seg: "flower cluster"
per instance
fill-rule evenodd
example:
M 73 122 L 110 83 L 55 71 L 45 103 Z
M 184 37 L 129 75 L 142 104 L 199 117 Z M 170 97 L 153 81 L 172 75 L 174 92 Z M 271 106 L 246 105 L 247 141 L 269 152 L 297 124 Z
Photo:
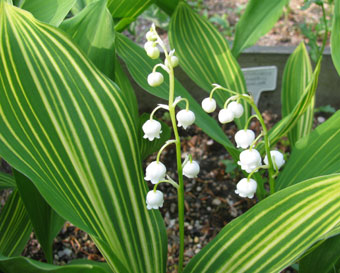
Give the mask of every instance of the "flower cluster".
M 154 114 L 157 109 L 162 108 L 170 111 L 171 118 L 176 118 L 178 127 L 182 127 L 186 129 L 195 122 L 195 114 L 189 110 L 189 103 L 187 99 L 178 97 L 173 102 L 169 101 L 169 105 L 164 105 L 160 104 L 154 109 L 150 115 L 150 119 L 145 122 L 142 127 L 144 134 L 144 138 L 152 141 L 156 138 L 160 138 L 160 134 L 162 133 L 161 123 L 153 119 Z M 152 72 L 148 75 L 147 80 L 148 84 L 153 87 L 156 87 L 160 85 L 164 82 L 164 77 L 162 73 L 155 71 L 159 67 L 169 74 L 169 78 L 173 77 L 173 68 L 179 64 L 179 60 L 177 56 L 174 55 L 175 50 L 171 50 L 168 54 L 163 42 L 159 37 L 153 24 L 146 36 L 147 41 L 144 46 L 146 53 L 150 58 L 155 59 L 159 58 L 160 54 L 159 46 L 163 49 L 166 56 L 164 63 L 156 64 Z M 146 199 L 147 209 L 157 209 L 163 206 L 164 200 L 162 191 L 157 190 L 158 183 L 168 182 L 177 188 L 180 186 L 168 176 L 166 176 L 166 167 L 159 159 L 161 153 L 165 147 L 173 143 L 179 144 L 178 140 L 169 140 L 162 146 L 157 155 L 157 160 L 152 162 L 147 166 L 144 179 L 154 184 L 154 189 L 148 192 Z M 196 178 L 200 170 L 199 164 L 189 156 L 183 164 L 182 169 L 183 175 L 189 178 Z M 175 106 L 182 101 L 186 101 L 186 109 L 181 110 L 174 116 Z
M 253 179 L 250 178 L 252 174 L 256 172 L 261 168 L 269 168 L 269 163 L 266 155 L 263 161 L 265 165 L 262 165 L 262 159 L 260 154 L 254 147 L 256 142 L 263 134 L 259 135 L 257 139 L 255 139 L 255 133 L 251 130 L 247 129 L 249 120 L 248 120 L 244 130 L 239 130 L 234 136 L 237 148 L 245 149 L 240 154 L 238 164 L 241 168 L 243 170 L 249 174 L 248 178 L 244 178 L 239 181 L 236 187 L 235 193 L 242 197 L 253 198 L 257 188 L 257 182 Z M 252 99 L 249 95 L 244 94 L 240 95 L 228 89 L 222 87 L 214 83 L 210 96 L 202 101 L 202 107 L 205 112 L 212 113 L 216 108 L 216 101 L 212 98 L 214 91 L 219 89 L 236 94 L 229 98 L 225 103 L 224 108 L 219 111 L 218 120 L 223 124 L 231 122 L 236 118 L 242 117 L 244 110 L 243 105 L 238 101 L 242 98 Z M 271 151 L 270 154 L 272 159 L 274 170 L 278 171 L 283 165 L 285 163 L 283 154 L 278 151 Z

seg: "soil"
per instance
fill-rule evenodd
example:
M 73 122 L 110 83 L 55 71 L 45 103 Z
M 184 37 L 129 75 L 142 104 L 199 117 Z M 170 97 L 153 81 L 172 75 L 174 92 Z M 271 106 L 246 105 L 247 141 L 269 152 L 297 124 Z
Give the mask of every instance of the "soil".
M 199 161 L 201 170 L 199 176 L 195 179 L 185 179 L 185 205 L 186 209 L 185 224 L 185 264 L 206 245 L 210 240 L 214 238 L 224 226 L 256 204 L 256 199 L 240 198 L 234 192 L 236 184 L 242 175 L 237 168 L 232 172 L 226 172 L 226 160 L 231 160 L 231 158 L 223 147 L 211 139 L 196 126 L 192 126 L 187 130 L 181 130 L 183 158 L 190 153 L 194 159 Z M 317 24 L 321 15 L 320 11 L 316 6 L 304 11 L 299 10 L 304 0 L 290 0 L 290 11 L 284 16 L 279 21 L 271 31 L 259 40 L 258 45 L 295 45 L 305 38 L 297 26 L 301 22 L 307 21 L 311 24 Z M 54 264 L 63 265 L 76 258 L 105 261 L 89 236 L 78 228 L 67 222 L 54 241 Z M 166 225 L 168 237 L 168 272 L 176 272 L 176 265 L 178 261 L 178 248 L 179 242 L 177 216 L 177 198 L 175 189 L 168 185 L 160 184 L 159 189 L 163 191 L 165 199 L 164 207 L 160 209 Z M 247 0 L 232 0 L 228 1 L 214 0 L 204 0 L 203 5 L 207 7 L 207 11 L 209 16 L 226 14 L 231 27 L 235 25 L 245 8 L 241 8 L 246 4 Z M 22 255 L 36 260 L 45 261 L 40 245 L 33 233 Z M 160 160 L 167 166 L 168 174 L 176 180 L 175 150 L 171 147 L 163 152 Z M 269 127 L 275 123 L 279 117 L 268 112 L 264 112 L 263 115 Z M 222 126 L 226 134 L 232 140 L 237 128 L 234 124 Z M 4 204 L 11 191 L 5 190 L 0 193 L 0 209 Z M 260 129 L 258 122 L 252 122 L 250 127 L 258 133 Z M 279 144 L 279 150 L 289 154 L 289 149 L 283 144 Z M 145 161 L 144 166 L 155 159 L 155 154 Z M 283 272 L 296 272 L 292 269 L 288 269 Z M 141 26 L 145 30 L 148 22 Z M 240 10 L 239 14 L 232 12 L 236 10 Z M 3 162 L 3 167 L 8 168 Z

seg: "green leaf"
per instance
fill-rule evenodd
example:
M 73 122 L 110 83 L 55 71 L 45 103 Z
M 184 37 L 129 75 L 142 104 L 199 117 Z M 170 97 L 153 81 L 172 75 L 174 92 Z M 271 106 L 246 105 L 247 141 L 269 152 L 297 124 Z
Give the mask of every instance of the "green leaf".
M 338 224 L 340 220 L 340 174 L 319 177 L 302 182 L 273 194 L 224 227 L 220 233 L 189 262 L 184 272 L 200 272 L 233 273 L 250 272 L 254 273 L 261 272 L 279 272 L 291 264 L 326 233 Z
M 97 0 L 76 0 L 76 1 L 71 10 L 72 14 L 75 15 L 76 15 L 88 5 L 92 2 Z
M 113 271 L 118 272 L 165 272 L 167 244 L 164 223 L 159 212 L 146 210 L 145 200 L 147 186 L 144 180 L 137 135 L 132 117 L 121 92 L 115 85 L 90 62 L 64 32 L 36 20 L 30 14 L 0 1 L 0 141 L 0 155 L 12 166 L 32 181 L 46 201 L 59 215 L 90 234 Z
M 78 44 L 90 60 L 105 74 L 114 81 L 114 74 L 115 52 L 114 48 L 115 38 L 115 32 L 112 18 L 106 6 L 106 0 L 98 0 L 91 3 L 75 16 L 70 19 L 64 21 L 60 26 L 60 28 L 67 32 L 75 43 Z
M 127 25 L 133 21 L 146 9 L 153 3 L 153 0 L 108 0 L 107 6 L 113 18 L 116 18 L 124 21 L 121 22 L 116 24 L 116 25 L 115 29 L 118 31 L 122 31 Z
M 239 93 L 246 93 L 246 87 L 244 78 L 241 70 L 236 60 L 233 56 L 230 50 L 227 42 L 215 27 L 211 23 L 194 12 L 185 2 L 181 1 L 178 5 L 176 10 L 171 19 L 169 37 L 172 48 L 176 49 L 176 54 L 179 58 L 180 66 L 195 82 L 195 83 L 208 92 L 212 89 L 212 84 L 215 83 Z M 229 92 L 221 91 L 217 91 L 214 96 L 218 104 L 222 108 L 226 99 L 230 96 Z M 244 115 L 239 119 L 235 120 L 238 125 L 243 127 L 250 114 L 250 107 L 242 100 L 245 110 Z
M 168 100 L 169 93 L 168 74 L 160 70 L 164 77 L 164 83 L 157 87 L 148 86 L 147 79 L 148 74 L 152 72 L 153 67 L 157 64 L 163 62 L 159 59 L 153 60 L 148 57 L 143 49 L 121 34 L 117 34 L 116 41 L 116 49 L 119 56 L 125 63 L 132 77 L 138 85 L 148 92 L 162 99 Z M 180 96 L 188 99 L 190 104 L 190 109 L 196 114 L 196 124 L 206 133 L 212 138 L 224 146 L 234 158 L 238 158 L 239 152 L 230 141 L 221 128 L 221 126 L 212 118 L 203 111 L 201 107 L 182 85 L 175 79 L 175 96 Z M 179 103 L 178 106 L 184 109 L 185 105 L 184 103 Z
M 21 0 L 19 7 L 28 11 L 32 13 L 34 17 L 41 21 L 45 22 L 52 25 L 57 26 L 62 22 L 73 6 L 77 0 Z
M 2 172 L 0 172 L 0 190 L 6 189 L 8 188 L 12 188 L 12 189 L 16 188 L 16 184 L 14 179 L 13 176 Z
M 49 206 L 29 179 L 17 171 L 13 170 L 14 175 L 19 193 L 29 216 L 36 236 L 40 243 L 45 254 L 46 259 L 49 263 L 53 263 L 53 253 L 52 249 L 53 241 L 57 234 L 60 230 L 65 221 Z
M 285 0 L 250 0 L 248 3 L 245 11 L 238 22 L 236 26 L 235 39 L 233 44 L 232 53 L 236 57 L 246 48 L 256 43 L 258 39 L 269 31 L 274 25 L 282 14 L 283 8 L 289 1 Z
M 312 77 L 312 67 L 310 59 L 303 41 L 294 51 L 289 58 L 285 66 L 282 83 L 281 102 L 282 100 L 282 117 L 288 116 L 302 97 L 308 84 Z M 310 104 L 303 115 L 297 120 L 295 125 L 288 134 L 291 145 L 294 146 L 296 141 L 302 137 L 309 134 L 312 128 L 313 118 L 314 98 L 312 98 Z
M 142 158 L 142 159 L 146 159 L 146 157 L 157 151 L 164 145 L 166 141 L 170 139 L 171 135 L 171 130 L 169 126 L 164 122 L 159 120 L 157 121 L 161 123 L 162 132 L 159 139 L 154 139 L 153 141 L 149 141 L 148 139 L 143 138 L 143 134 L 142 127 L 145 122 L 150 118 L 150 114 L 145 113 L 140 117 L 139 121 L 140 121 L 139 125 L 140 139 L 140 147 Z
M 107 273 L 111 272 L 108 267 L 105 263 L 96 262 L 89 260 L 85 260 L 78 264 L 79 260 L 71 261 L 71 263 L 66 265 L 60 266 L 48 264 L 36 261 L 28 258 L 22 257 L 16 257 L 10 258 L 0 255 L 0 269 L 5 273 L 21 272 L 30 273 L 47 273 L 45 272 L 54 273 Z
M 8 256 L 15 256 L 20 255 L 29 239 L 32 230 L 32 226 L 27 212 L 20 196 L 18 190 L 14 190 L 8 199 L 4 207 L 1 212 L 0 217 L 0 254 Z
M 340 258 L 340 235 L 328 239 L 319 246 L 311 253 L 302 259 L 299 263 L 299 273 L 305 273 L 316 272 L 323 273 L 334 272 L 332 270 L 337 262 Z
M 320 72 L 321 58 L 317 64 L 313 73 L 312 78 L 305 89 L 303 96 L 301 96 L 298 102 L 295 106 L 291 113 L 284 118 L 273 127 L 269 131 L 269 136 L 271 147 L 283 136 L 290 132 L 290 131 L 295 125 L 301 116 L 308 108 L 311 102 L 313 101 L 315 94 L 318 82 L 318 77 Z M 261 151 L 261 154 L 264 150 L 263 142 L 257 145 L 257 149 Z
M 338 111 L 329 119 L 320 125 L 309 135 L 299 140 L 295 146 L 288 161 L 276 181 L 276 189 L 279 190 L 303 180 L 322 175 L 333 174 L 331 173 L 340 172 L 340 156 L 339 152 L 340 146 L 340 131 L 339 127 L 340 121 L 340 111 Z
M 340 75 L 340 0 L 334 0 L 335 3 L 334 8 L 333 22 L 332 26 L 331 37 L 331 55 L 333 62 L 334 65 L 339 75 Z
M 130 111 L 132 116 L 135 121 L 136 129 L 138 128 L 139 119 L 138 106 L 137 99 L 135 93 L 135 92 L 127 75 L 125 71 L 124 72 L 122 66 L 120 63 L 117 56 L 115 58 L 115 81 L 124 95 L 126 99 L 128 104 L 128 108 Z
M 157 5 L 168 14 L 171 15 L 173 13 L 177 6 L 180 1 L 181 0 L 155 0 L 156 5 Z

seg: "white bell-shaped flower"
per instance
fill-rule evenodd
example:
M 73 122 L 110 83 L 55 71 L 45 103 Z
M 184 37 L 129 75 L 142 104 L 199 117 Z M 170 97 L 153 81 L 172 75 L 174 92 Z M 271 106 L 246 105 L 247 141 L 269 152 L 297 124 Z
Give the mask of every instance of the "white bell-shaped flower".
M 237 184 L 235 192 L 237 194 L 241 197 L 244 197 L 253 198 L 257 188 L 257 183 L 255 180 L 251 179 L 243 178 Z
M 164 80 L 164 79 L 163 75 L 159 72 L 153 72 L 149 74 L 147 80 L 149 85 L 153 87 L 156 87 L 162 84 Z
M 176 116 L 178 123 L 178 127 L 184 126 L 182 127 L 185 129 L 191 125 L 195 122 L 195 115 L 192 111 L 188 110 L 182 110 L 178 112 Z
M 235 135 L 235 141 L 238 149 L 240 147 L 244 149 L 248 148 L 253 142 L 255 139 L 255 134 L 252 130 L 246 129 L 248 130 L 239 130 Z
M 158 209 L 162 207 L 163 206 L 164 200 L 163 194 L 162 192 L 158 190 L 154 191 L 152 190 L 147 193 L 146 199 L 147 209 L 151 210 L 152 209 Z
M 146 37 L 147 41 L 155 41 L 157 40 L 157 36 L 155 32 L 152 30 L 151 30 L 146 33 Z
M 154 42 L 152 41 L 147 41 L 144 45 L 144 50 L 145 48 L 146 52 L 149 47 L 154 47 Z
M 208 98 L 203 99 L 202 104 L 201 102 L 202 107 L 205 112 L 210 113 L 214 112 L 216 108 L 216 101 L 212 98 L 208 97 Z
M 275 170 L 280 169 L 285 163 L 284 157 L 282 153 L 276 150 L 272 150 L 274 151 L 270 151 L 271 157 L 274 164 L 275 161 L 274 168 Z M 264 163 L 267 165 L 269 164 L 268 161 L 267 154 L 264 159 Z M 277 168 L 275 167 L 277 166 Z M 276 163 L 276 166 L 275 165 Z
M 147 55 L 152 59 L 156 59 L 159 58 L 160 54 L 160 53 L 159 49 L 155 46 L 151 46 L 147 48 L 146 51 Z
M 255 149 L 250 149 L 252 150 L 245 150 L 240 153 L 240 161 L 238 161 L 238 163 L 241 167 L 241 169 L 247 171 L 245 172 L 250 173 L 257 168 L 262 165 L 261 162 L 261 157 L 259 152 Z
M 165 165 L 163 163 L 155 161 L 153 161 L 148 165 L 146 169 L 146 173 L 144 179 L 147 181 L 151 181 L 151 183 L 156 184 L 160 181 L 165 179 L 166 169 Z
M 218 115 L 218 120 L 223 124 L 228 123 L 233 121 L 234 117 L 234 116 L 233 112 L 229 109 L 228 108 L 226 109 L 221 109 Z
M 189 178 L 193 178 L 197 177 L 198 173 L 199 173 L 200 169 L 199 165 L 197 161 L 193 161 L 191 162 L 189 161 L 191 160 L 187 161 L 183 168 L 183 175 L 184 175 Z
M 148 138 L 150 140 L 148 141 L 153 141 L 155 137 L 156 138 L 160 138 L 161 128 L 161 123 L 155 120 L 148 120 L 143 124 L 142 129 L 144 133 L 144 138 Z
M 242 105 L 242 104 L 239 103 L 235 101 L 234 101 L 229 104 L 228 105 L 228 109 L 230 109 L 233 113 L 235 118 L 240 118 L 243 114 L 244 113 L 244 109 Z
M 174 56 L 169 56 L 171 65 L 174 69 L 177 65 L 178 67 L 179 61 L 178 57 L 173 55 Z M 169 67 L 169 63 L 167 57 L 164 62 L 165 66 Z

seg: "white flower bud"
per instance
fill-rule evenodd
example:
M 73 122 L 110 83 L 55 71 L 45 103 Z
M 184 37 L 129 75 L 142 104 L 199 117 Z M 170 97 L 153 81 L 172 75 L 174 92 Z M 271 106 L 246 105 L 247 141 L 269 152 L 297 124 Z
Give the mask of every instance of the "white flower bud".
M 262 165 L 261 162 L 261 158 L 260 153 L 255 149 L 251 149 L 253 150 L 245 150 L 240 153 L 240 161 L 238 161 L 238 163 L 241 167 L 241 169 L 247 171 L 245 172 L 250 173 L 258 167 Z
M 179 61 L 178 57 L 174 56 L 169 56 L 170 58 L 170 62 L 172 67 L 175 68 L 177 65 L 178 67 Z M 165 63 L 164 61 L 165 66 L 169 67 L 169 63 L 166 57 L 165 59 Z
M 147 209 L 151 210 L 152 209 L 158 209 L 162 207 L 164 202 L 163 192 L 162 194 L 162 192 L 158 190 L 155 191 L 151 190 L 153 191 L 149 191 L 146 197 L 146 199 Z
M 199 164 L 195 161 L 190 162 L 190 160 L 184 165 L 183 170 L 183 175 L 184 175 L 189 178 L 193 178 L 197 177 L 198 174 L 200 170 Z
M 164 79 L 163 75 L 159 72 L 153 72 L 149 74 L 147 80 L 149 85 L 153 87 L 156 87 L 162 84 L 164 80 Z
M 245 149 L 249 147 L 255 139 L 255 134 L 252 130 L 246 129 L 248 130 L 239 130 L 235 135 L 235 141 L 237 145 L 237 148 L 241 148 Z
M 213 113 L 211 112 L 215 111 L 216 107 L 216 101 L 212 98 L 208 97 L 203 100 L 201 105 L 202 105 L 203 110 L 208 113 Z
M 257 183 L 255 180 L 251 179 L 248 180 L 247 178 L 242 178 L 237 184 L 235 192 L 237 194 L 241 197 L 244 197 L 253 198 L 257 188 Z
M 280 169 L 285 163 L 284 157 L 282 153 L 278 151 L 274 150 L 270 152 L 273 163 L 275 162 L 274 167 L 275 170 Z M 268 161 L 267 154 L 264 159 L 264 162 L 267 166 L 269 164 Z M 277 168 L 275 167 L 277 166 Z M 276 163 L 276 166 L 275 165 Z
M 235 118 L 239 118 L 243 115 L 244 109 L 242 105 L 243 104 L 238 103 L 235 101 L 234 101 L 229 104 L 228 105 L 228 109 L 230 109 L 233 113 Z
M 224 109 L 220 110 L 220 111 L 218 115 L 218 120 L 223 124 L 228 123 L 233 121 L 234 117 L 234 116 L 233 112 L 230 109 L 226 108 L 228 109 Z
M 178 112 L 176 116 L 178 123 L 178 127 L 184 126 L 182 127 L 185 129 L 191 125 L 195 122 L 195 115 L 192 111 L 188 110 L 182 110 Z
M 154 42 L 152 41 L 147 41 L 144 45 L 144 49 L 147 51 L 148 48 L 153 47 L 154 47 Z
M 160 162 L 154 161 L 148 165 L 146 169 L 146 173 L 144 179 L 147 181 L 151 181 L 151 183 L 156 184 L 160 181 L 165 179 L 166 168 L 164 164 Z
M 156 138 L 160 138 L 161 128 L 161 123 L 155 120 L 148 120 L 143 124 L 142 129 L 144 133 L 144 138 L 148 138 L 150 140 L 148 141 L 153 141 L 155 137 Z
M 148 47 L 146 50 L 147 55 L 152 59 L 156 59 L 160 56 L 160 52 L 158 48 L 154 46 L 150 46 L 152 47 Z
M 149 41 L 155 41 L 157 40 L 157 36 L 154 32 L 150 30 L 150 32 L 149 30 L 146 34 L 146 39 Z

